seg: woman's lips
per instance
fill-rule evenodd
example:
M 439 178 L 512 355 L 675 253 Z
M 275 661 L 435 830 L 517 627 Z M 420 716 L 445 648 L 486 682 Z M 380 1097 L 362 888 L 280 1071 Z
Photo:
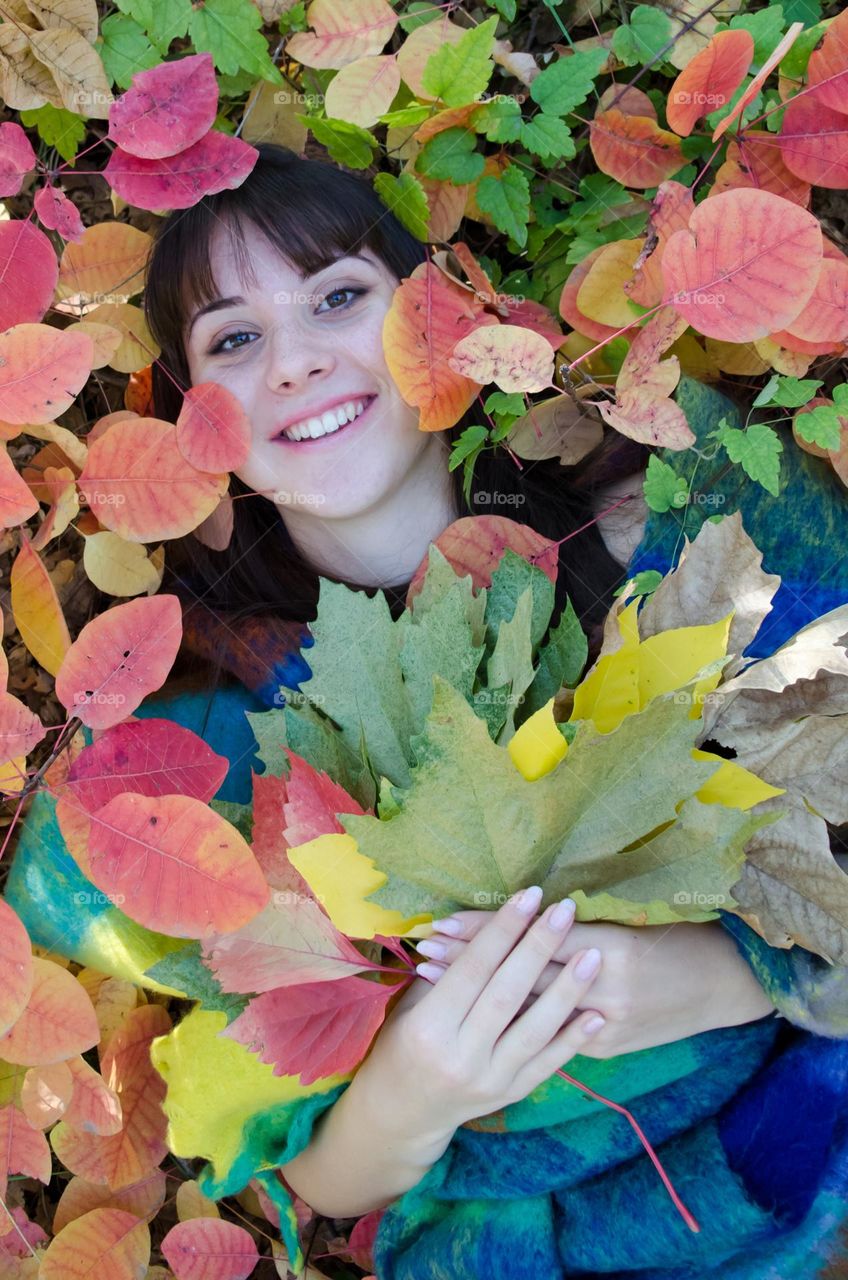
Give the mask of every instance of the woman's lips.
M 293 440 L 281 434 L 273 438 L 273 442 L 282 443 L 291 448 L 299 448 L 303 446 L 317 446 L 336 439 L 347 433 L 368 417 L 371 407 L 377 398 L 376 394 L 367 398 L 362 413 L 352 421 L 345 424 L 334 431 L 315 438 L 310 437 L 299 440 Z

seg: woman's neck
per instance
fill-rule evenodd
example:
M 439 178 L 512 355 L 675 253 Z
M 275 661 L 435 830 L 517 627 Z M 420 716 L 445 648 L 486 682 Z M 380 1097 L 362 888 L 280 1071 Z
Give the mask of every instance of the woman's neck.
M 426 554 L 428 546 L 460 515 L 456 503 L 452 478 L 447 468 L 443 442 L 431 435 L 414 464 L 394 492 L 374 506 L 353 516 L 327 519 L 287 508 L 283 517 L 287 529 L 300 554 L 318 574 L 367 586 L 386 587 L 407 583 Z

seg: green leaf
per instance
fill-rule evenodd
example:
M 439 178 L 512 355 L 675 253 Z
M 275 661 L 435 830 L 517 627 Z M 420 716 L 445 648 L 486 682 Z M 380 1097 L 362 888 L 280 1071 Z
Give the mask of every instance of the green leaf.
M 108 80 L 127 90 L 135 73 L 141 70 L 148 69 L 161 63 L 163 51 L 152 44 L 146 32 L 131 18 L 119 13 L 112 13 L 101 23 L 100 36 L 95 46 L 101 58 Z
M 822 448 L 838 450 L 841 442 L 841 428 L 840 417 L 836 406 L 820 405 L 794 418 L 794 429 L 797 435 L 806 442 L 815 444 Z
M 422 85 L 429 95 L 440 100 L 447 106 L 459 106 L 470 102 L 486 91 L 494 68 L 494 63 L 491 56 L 498 19 L 497 15 L 493 15 L 469 30 L 454 44 L 446 43 L 430 56 L 422 76 Z
M 257 77 L 279 84 L 284 83 L 282 74 L 272 61 L 267 41 L 260 31 L 262 19 L 258 9 L 250 0 L 205 0 L 201 6 L 190 5 L 189 32 L 196 52 L 211 52 L 216 69 L 228 74 L 235 74 L 241 70 L 251 70 Z
M 490 689 L 501 689 L 507 685 L 509 692 L 506 702 L 506 715 L 503 726 L 498 735 L 498 742 L 502 744 L 513 735 L 515 728 L 515 717 L 534 678 L 534 671 L 531 659 L 531 628 L 533 624 L 534 602 L 533 588 L 529 585 L 519 598 L 512 614 L 507 621 L 502 621 L 497 628 L 494 647 L 486 665 L 486 681 Z M 488 599 L 492 599 L 492 590 Z
M 453 471 L 471 454 L 477 454 L 488 437 L 488 428 L 480 425 L 473 425 L 464 429 L 458 439 L 454 442 L 448 464 L 448 470 Z
M 433 114 L 431 107 L 424 104 L 414 103 L 386 113 L 380 117 L 380 122 L 392 126 L 416 125 L 421 123 Z
M 412 173 L 406 172 L 398 176 L 382 171 L 374 178 L 374 187 L 383 203 L 391 210 L 401 223 L 419 239 L 426 242 L 429 217 L 429 207 L 423 188 Z
M 400 664 L 411 709 L 411 720 L 414 732 L 420 732 L 431 709 L 433 698 L 433 677 L 437 674 L 446 679 L 467 699 L 471 700 L 477 669 L 484 652 L 484 643 L 474 644 L 472 618 L 475 610 L 470 577 L 460 579 L 454 575 L 452 586 L 422 614 L 404 613 L 399 621 L 401 635 Z
M 144 971 L 146 975 L 163 984 L 184 992 L 187 998 L 199 1001 L 206 1011 L 225 1011 L 228 1025 L 245 1009 L 251 996 L 242 993 L 233 994 L 224 992 L 219 982 L 203 962 L 201 955 L 201 942 L 193 941 L 186 946 L 172 952 Z
M 252 832 L 253 812 L 251 804 L 244 804 L 214 798 L 208 802 L 211 808 L 237 829 L 245 840 L 250 843 L 252 839 Z
M 567 600 L 557 625 L 552 629 L 548 640 L 540 651 L 537 670 L 522 707 L 522 720 L 541 708 L 564 686 L 573 687 L 578 683 L 588 656 L 587 640 L 570 600 Z
M 780 4 L 774 4 L 753 13 L 739 14 L 732 17 L 729 24 L 719 23 L 716 28 L 716 34 L 725 30 L 747 30 L 754 40 L 754 50 L 752 60 L 754 70 L 759 69 L 771 55 L 782 37 L 785 24 L 783 9 Z
M 785 24 L 791 25 L 798 21 L 803 22 L 804 26 L 809 28 L 820 21 L 822 14 L 822 8 L 820 0 L 782 0 L 782 7 Z M 799 39 L 808 33 L 802 32 Z
M 664 10 L 641 4 L 633 8 L 628 25 L 617 27 L 613 35 L 612 44 L 613 52 L 618 60 L 628 66 L 652 61 L 664 46 L 668 44 L 672 34 L 671 22 Z
M 527 241 L 527 223 L 530 213 L 529 183 L 524 173 L 514 164 L 510 164 L 499 177 L 487 175 L 479 180 L 476 190 L 476 199 L 481 210 L 489 214 L 497 227 L 511 237 L 521 247 Z
M 400 27 L 408 34 L 421 26 L 425 25 L 439 17 L 440 11 L 430 0 L 412 0 L 407 9 L 406 13 L 398 19 Z
M 801 407 L 817 395 L 818 388 L 822 386 L 822 380 L 814 379 L 802 379 L 781 375 L 773 375 L 752 403 L 752 407 L 775 406 L 795 408 Z
M 317 140 L 327 148 L 332 159 L 350 168 L 366 168 L 372 163 L 373 151 L 377 144 L 375 136 L 359 126 L 343 120 L 328 117 L 322 119 L 312 116 L 296 114 L 296 119 L 307 126 Z
M 490 7 L 495 7 L 504 20 L 511 23 L 515 19 L 517 7 L 517 0 L 486 0 Z
M 816 24 L 801 32 L 779 65 L 779 70 L 782 75 L 799 80 L 805 75 L 810 55 L 827 31 L 827 24 L 813 17 Z M 798 16 L 790 17 L 790 0 L 783 0 L 783 8 L 789 22 L 800 20 Z M 810 4 L 810 0 L 799 0 L 800 7 Z M 818 6 L 818 0 L 815 0 L 815 6 L 811 4 L 811 8 Z
M 440 180 L 447 180 L 459 185 L 471 183 L 483 172 L 485 161 L 484 156 L 476 150 L 476 136 L 468 130 L 461 127 L 451 127 L 435 135 L 424 144 L 415 161 L 415 169 L 423 175 Z
M 579 50 L 571 55 L 561 57 L 534 77 L 530 87 L 530 97 L 545 111 L 554 115 L 565 115 L 574 110 L 584 102 L 593 88 L 595 80 L 608 58 L 608 51 L 604 49 Z
M 689 489 L 686 480 L 675 472 L 671 466 L 660 459 L 656 454 L 652 454 L 649 459 L 643 485 L 644 498 L 649 508 L 657 513 L 664 513 L 673 507 L 678 508 L 686 505 Z
M 164 58 L 173 39 L 182 39 L 187 33 L 192 12 L 191 0 L 116 0 L 118 9 L 137 23 L 146 33 L 150 41 Z M 101 32 L 105 33 L 105 26 L 112 15 L 101 24 Z
M 40 137 L 47 146 L 54 147 L 68 164 L 73 162 L 80 144 L 86 136 L 87 130 L 86 122 L 84 118 L 63 108 L 57 108 L 50 104 L 46 104 L 40 108 L 20 111 L 20 122 L 28 128 L 35 127 Z
M 738 430 L 722 423 L 715 433 L 732 461 L 741 465 L 746 474 L 775 496 L 779 496 L 780 466 L 780 457 L 783 447 L 777 433 L 770 427 L 764 424 L 753 424 L 745 430 Z
M 656 570 L 644 570 L 636 574 L 629 582 L 632 596 L 639 596 L 651 594 L 657 587 L 664 576 Z M 628 584 L 624 583 L 612 593 L 616 597 L 622 594 Z
M 474 113 L 473 124 L 475 131 L 484 134 L 490 141 L 504 143 L 515 142 L 521 137 L 523 124 L 520 104 L 513 98 L 500 97 L 489 101 L 483 102 Z
M 575 145 L 569 128 L 564 122 L 555 116 L 540 112 L 530 120 L 522 122 L 521 141 L 527 150 L 538 156 L 548 163 L 560 158 L 573 158 L 576 153 Z
M 300 0 L 290 8 L 279 16 L 278 27 L 281 34 L 290 34 L 308 31 L 309 22 L 306 13 L 306 5 L 305 0 Z
M 522 416 L 526 410 L 524 393 L 517 392 L 509 393 L 498 390 L 489 394 L 484 403 L 485 412 L 492 415 L 509 415 L 515 417 Z
M 492 575 L 485 612 L 488 648 L 492 651 L 502 626 L 514 617 L 521 598 L 530 589 L 532 602 L 531 613 L 530 645 L 534 651 L 548 628 L 555 601 L 555 588 L 547 574 L 537 566 L 508 548 L 504 553 Z

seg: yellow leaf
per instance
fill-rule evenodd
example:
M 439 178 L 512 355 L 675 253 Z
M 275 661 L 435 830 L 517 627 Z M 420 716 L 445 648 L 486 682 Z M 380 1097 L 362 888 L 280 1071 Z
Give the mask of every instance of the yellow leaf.
M 508 750 L 513 762 L 518 770 L 527 781 L 534 781 L 548 773 L 564 758 L 568 749 L 568 743 L 559 730 L 553 716 L 554 697 L 527 719 L 508 742 Z
M 640 706 L 644 707 L 651 699 L 685 685 L 700 670 L 725 654 L 733 610 L 727 616 L 713 624 L 670 629 L 649 638 L 639 645 L 639 676 Z M 698 683 L 696 690 L 696 704 L 698 694 L 716 688 L 722 673 L 717 672 Z M 697 707 L 693 707 L 694 714 L 699 714 Z
M 693 760 L 721 760 L 721 766 L 694 795 L 704 804 L 720 803 L 728 807 L 746 810 L 765 800 L 785 793 L 785 789 L 775 788 L 745 768 L 712 753 L 695 748 L 691 753 Z
M 432 920 L 432 914 L 417 915 L 407 919 L 398 912 L 364 900 L 387 882 L 387 876 L 376 868 L 373 859 L 361 854 L 353 837 L 347 834 L 325 834 L 287 851 L 289 860 L 305 879 L 334 924 L 341 932 L 352 938 L 372 939 L 377 933 L 384 936 L 402 936 L 419 924 Z
M 637 712 L 640 708 L 639 681 L 639 647 L 636 623 L 637 598 L 623 610 L 617 619 L 623 643 L 619 649 L 600 658 L 591 672 L 575 691 L 571 721 L 591 719 L 601 733 L 612 732 L 626 716 Z

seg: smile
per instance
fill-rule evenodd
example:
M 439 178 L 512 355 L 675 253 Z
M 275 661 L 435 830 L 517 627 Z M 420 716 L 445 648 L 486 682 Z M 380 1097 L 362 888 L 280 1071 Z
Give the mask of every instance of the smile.
M 274 441 L 297 447 L 315 445 L 324 439 L 346 433 L 357 423 L 367 416 L 374 401 L 378 397 L 373 396 L 345 403 L 319 417 L 312 418 L 286 429 L 275 437 Z M 350 416 L 351 410 L 354 416 Z

